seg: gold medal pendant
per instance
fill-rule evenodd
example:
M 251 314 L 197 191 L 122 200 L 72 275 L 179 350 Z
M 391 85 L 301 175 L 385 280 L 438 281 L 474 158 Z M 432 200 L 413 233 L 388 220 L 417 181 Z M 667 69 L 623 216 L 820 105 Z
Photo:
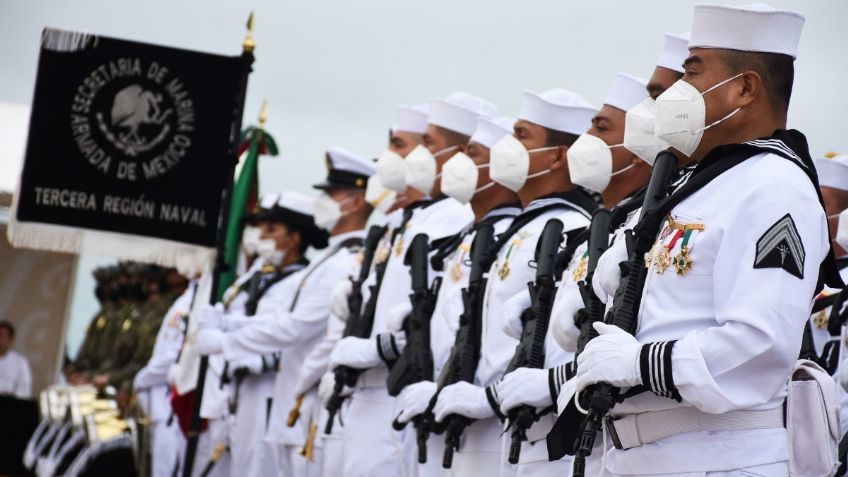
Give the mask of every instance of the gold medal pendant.
M 692 266 L 693 261 L 688 254 L 688 246 L 682 246 L 678 255 L 674 259 L 673 263 L 677 274 L 682 276 L 689 272 Z
M 661 242 L 659 242 L 655 258 L 655 262 L 656 272 L 660 274 L 664 273 L 672 263 L 668 248 Z
M 461 264 L 458 262 L 451 267 L 450 274 L 450 278 L 455 282 L 457 282 L 461 280 L 463 274 L 462 273 Z
M 402 234 L 398 239 L 398 241 L 395 247 L 395 252 L 396 256 L 401 256 L 403 252 L 404 248 L 404 244 L 403 237 Z
M 828 322 L 828 318 L 824 310 L 820 310 L 813 318 L 813 322 L 814 326 L 818 329 L 826 329 Z
M 574 271 L 572 276 L 575 282 L 578 282 L 584 278 L 586 274 L 588 266 L 587 260 L 583 257 L 581 257 L 580 261 Z
M 505 280 L 508 276 L 510 272 L 509 262 L 505 262 L 501 268 L 500 269 L 498 274 L 501 281 Z

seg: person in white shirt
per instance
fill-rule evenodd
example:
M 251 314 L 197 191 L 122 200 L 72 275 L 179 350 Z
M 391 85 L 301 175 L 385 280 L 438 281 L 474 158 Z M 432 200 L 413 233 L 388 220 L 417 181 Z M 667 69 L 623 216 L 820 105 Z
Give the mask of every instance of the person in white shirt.
M 13 350 L 15 331 L 14 325 L 7 321 L 0 321 L 0 394 L 11 394 L 19 398 L 30 398 L 32 394 L 32 376 L 30 367 L 27 359 L 22 355 Z

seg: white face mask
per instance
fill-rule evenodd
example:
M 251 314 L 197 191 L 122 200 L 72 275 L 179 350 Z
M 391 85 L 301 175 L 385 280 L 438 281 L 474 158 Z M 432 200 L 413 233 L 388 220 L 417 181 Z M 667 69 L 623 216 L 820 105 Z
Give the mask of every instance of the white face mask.
M 514 192 L 518 192 L 528 179 L 534 178 L 549 173 L 548 169 L 529 175 L 530 157 L 532 153 L 557 149 L 559 146 L 544 147 L 531 150 L 527 150 L 523 144 L 513 136 L 508 135 L 493 145 L 490 151 L 490 176 L 492 180 L 506 187 Z
M 406 190 L 404 159 L 398 154 L 390 150 L 385 150 L 378 159 L 376 165 L 377 172 L 383 185 L 389 189 L 399 193 Z
M 609 184 L 612 177 L 632 168 L 633 164 L 613 173 L 613 161 L 611 148 L 622 147 L 622 144 L 608 146 L 603 140 L 596 136 L 584 132 L 567 151 L 568 165 L 571 182 L 590 190 L 599 193 L 603 192 Z
M 484 164 L 478 165 L 468 156 L 461 152 L 455 155 L 445 163 L 442 170 L 441 183 L 441 191 L 447 195 L 464 204 L 469 202 L 476 193 L 486 189 L 494 185 L 494 182 L 490 182 L 477 189 L 477 184 L 479 176 L 479 169 L 490 167 L 489 164 Z
M 702 93 L 689 83 L 681 79 L 676 82 L 656 99 L 656 114 L 655 135 L 669 144 L 687 156 L 691 156 L 697 148 L 702 138 L 704 131 L 720 123 L 736 114 L 741 108 L 737 108 L 722 118 L 705 127 L 706 115 L 706 109 L 703 95 L 741 76 L 741 73 L 737 75 L 720 82 L 707 89 Z
M 242 248 L 247 255 L 251 257 L 257 254 L 258 245 L 260 241 L 261 231 L 258 227 L 249 225 L 244 228 L 242 240 Z
M 281 265 L 285 257 L 285 251 L 277 250 L 276 247 L 276 242 L 272 239 L 263 239 L 265 240 L 260 240 L 257 249 L 257 255 L 267 263 L 277 266 Z
M 407 185 L 425 194 L 430 194 L 436 179 L 441 176 L 437 173 L 437 165 L 435 157 L 442 155 L 457 149 L 459 146 L 451 146 L 432 153 L 424 145 L 419 145 L 405 157 L 406 173 L 405 179 Z
M 848 250 L 848 209 L 843 211 L 837 216 L 839 217 L 836 236 L 836 242 L 844 249 Z
M 397 196 L 396 192 L 385 187 L 381 181 L 379 175 L 374 174 L 370 177 L 367 183 L 365 199 L 374 209 L 384 214 L 386 214 L 394 202 Z
M 347 198 L 340 202 L 335 201 L 330 195 L 325 192 L 314 198 L 314 209 L 313 213 L 315 225 L 329 232 L 336 226 L 340 218 L 349 214 L 341 212 L 341 206 L 351 201 L 352 197 Z
M 656 101 L 649 97 L 626 112 L 623 146 L 649 164 L 653 165 L 657 154 L 668 147 L 667 143 L 655 135 Z

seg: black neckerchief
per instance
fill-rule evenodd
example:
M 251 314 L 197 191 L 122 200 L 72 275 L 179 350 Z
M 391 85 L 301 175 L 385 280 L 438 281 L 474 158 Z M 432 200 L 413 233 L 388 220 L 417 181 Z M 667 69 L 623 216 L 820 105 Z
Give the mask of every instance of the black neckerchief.
M 499 205 L 493 208 L 478 222 L 466 228 L 455 235 L 447 237 L 431 244 L 431 250 L 438 250 L 431 258 L 431 265 L 434 270 L 441 271 L 444 269 L 444 260 L 454 252 L 468 235 L 477 231 L 482 225 L 493 225 L 501 220 L 512 219 L 520 213 L 521 207 L 519 203 L 509 203 Z
M 249 295 L 245 305 L 245 316 L 251 316 L 255 315 L 259 301 L 270 288 L 275 284 L 296 272 L 306 267 L 309 263 L 308 259 L 303 258 L 299 261 L 288 265 L 282 269 L 275 267 L 273 271 L 269 272 L 259 271 L 254 274 L 249 281 L 248 291 Z
M 649 211 L 643 211 L 643 217 L 634 229 L 634 233 L 638 236 L 644 235 L 645 243 L 653 242 L 660 224 L 675 206 L 726 171 L 752 157 L 762 153 L 770 153 L 791 161 L 800 167 L 811 181 L 824 210 L 823 200 L 820 192 L 817 174 L 808 150 L 806 139 L 803 134 L 795 130 L 776 130 L 772 136 L 757 139 L 738 144 L 721 145 L 713 149 L 698 163 L 687 177 L 683 178 L 672 194 L 658 203 Z M 825 285 L 841 289 L 844 285 L 836 267 L 832 245 L 819 270 L 819 278 L 816 289 L 817 294 Z M 644 220 L 644 216 L 650 214 L 650 220 Z

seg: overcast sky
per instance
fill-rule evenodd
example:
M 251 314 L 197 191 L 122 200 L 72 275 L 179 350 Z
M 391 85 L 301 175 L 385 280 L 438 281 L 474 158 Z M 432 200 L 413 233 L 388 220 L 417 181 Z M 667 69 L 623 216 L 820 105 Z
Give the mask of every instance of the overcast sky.
M 694 1 L 530 0 L 354 0 L 236 0 L 76 0 L 0 0 L 0 101 L 30 103 L 32 93 L 41 29 L 50 26 L 231 55 L 240 53 L 245 21 L 252 8 L 256 14 L 256 61 L 249 85 L 245 121 L 254 122 L 262 99 L 269 99 L 270 117 L 267 128 L 276 137 L 282 155 L 260 163 L 262 192 L 290 189 L 305 191 L 324 174 L 323 150 L 336 144 L 373 158 L 383 150 L 396 104 L 420 102 L 461 89 L 494 101 L 503 114 L 516 115 L 521 91 L 562 87 L 576 91 L 600 106 L 615 71 L 646 77 L 650 75 L 665 31 L 682 32 L 690 29 L 692 8 Z M 807 20 L 801 40 L 789 125 L 807 134 L 814 157 L 830 150 L 848 151 L 846 124 L 848 63 L 844 60 L 848 43 L 848 3 L 843 0 L 774 1 L 769 4 L 802 12 Z M 79 281 L 70 340 L 75 345 L 94 307 L 87 270 Z

